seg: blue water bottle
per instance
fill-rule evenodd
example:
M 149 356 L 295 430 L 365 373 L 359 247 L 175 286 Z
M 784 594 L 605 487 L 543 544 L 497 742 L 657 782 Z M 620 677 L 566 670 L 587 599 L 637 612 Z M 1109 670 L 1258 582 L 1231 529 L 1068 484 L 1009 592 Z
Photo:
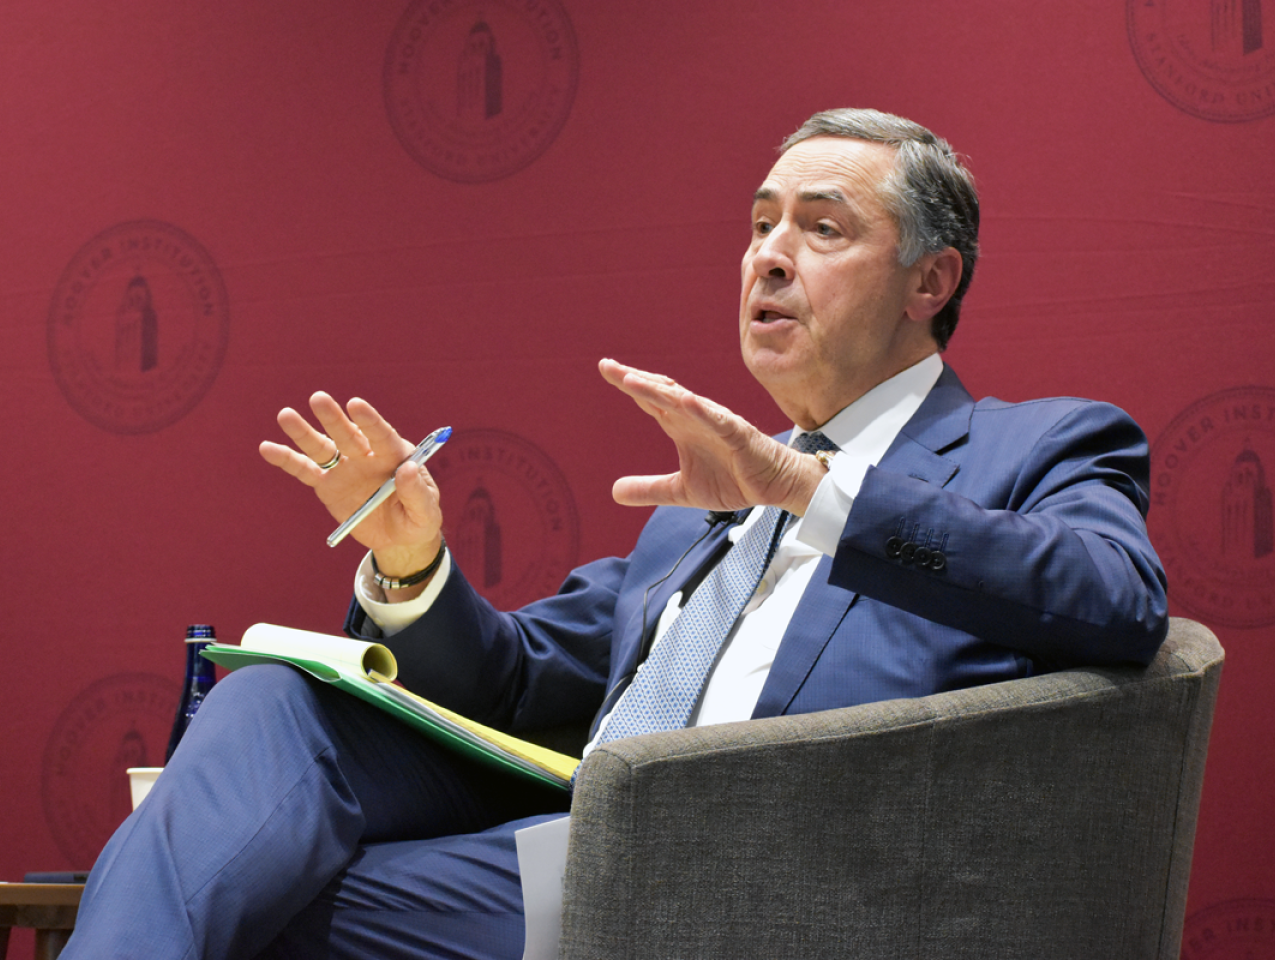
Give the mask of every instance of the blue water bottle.
M 213 626 L 204 624 L 189 625 L 186 631 L 186 678 L 165 756 L 165 763 L 169 760 L 197 711 L 216 681 L 213 663 L 200 655 L 201 651 L 216 640 Z

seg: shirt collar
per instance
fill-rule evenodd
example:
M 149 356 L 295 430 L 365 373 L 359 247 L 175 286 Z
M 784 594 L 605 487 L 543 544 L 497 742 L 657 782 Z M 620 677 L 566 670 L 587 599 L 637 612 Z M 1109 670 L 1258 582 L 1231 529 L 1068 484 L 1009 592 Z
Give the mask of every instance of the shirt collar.
M 818 429 L 844 452 L 852 453 L 866 446 L 879 446 L 883 440 L 887 446 L 918 409 L 943 372 L 943 362 L 936 352 L 880 384 L 844 408 Z M 792 440 L 808 432 L 794 426 Z

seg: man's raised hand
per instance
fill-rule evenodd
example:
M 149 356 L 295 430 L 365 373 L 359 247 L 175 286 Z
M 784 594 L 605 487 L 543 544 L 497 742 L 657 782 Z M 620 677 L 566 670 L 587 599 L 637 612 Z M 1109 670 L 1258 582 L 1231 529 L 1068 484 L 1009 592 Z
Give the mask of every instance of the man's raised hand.
M 351 536 L 376 553 L 379 568 L 389 576 L 401 576 L 424 568 L 438 552 L 442 519 L 437 488 L 429 472 L 406 459 L 414 448 L 367 402 L 357 398 L 350 400 L 345 410 L 329 395 L 319 391 L 310 398 L 311 409 L 323 430 L 316 429 L 297 411 L 287 407 L 278 414 L 278 422 L 294 446 L 265 441 L 259 447 L 263 459 L 312 488 L 334 518 L 343 522 L 392 474 L 396 479 L 396 493 L 356 527 Z M 339 454 L 339 462 L 327 470 L 322 466 Z
M 775 505 L 802 516 L 824 472 L 813 458 L 796 452 L 775 441 L 720 404 L 694 394 L 666 376 L 639 370 L 605 358 L 598 366 L 603 378 L 633 399 L 641 409 L 653 417 L 678 448 L 679 471 L 661 476 L 629 476 L 617 480 L 612 491 L 616 502 L 626 505 L 676 505 L 712 510 L 732 510 L 761 505 Z

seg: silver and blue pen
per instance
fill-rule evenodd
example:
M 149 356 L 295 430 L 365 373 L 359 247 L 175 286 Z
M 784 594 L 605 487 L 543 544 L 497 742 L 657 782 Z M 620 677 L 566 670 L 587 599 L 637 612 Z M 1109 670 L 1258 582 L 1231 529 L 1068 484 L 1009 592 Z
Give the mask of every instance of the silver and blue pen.
M 327 538 L 328 546 L 335 547 L 364 519 L 387 499 L 395 491 L 395 478 L 391 475 L 377 491 Z M 452 429 L 449 425 L 431 433 L 418 445 L 407 459 L 421 466 L 451 437 Z

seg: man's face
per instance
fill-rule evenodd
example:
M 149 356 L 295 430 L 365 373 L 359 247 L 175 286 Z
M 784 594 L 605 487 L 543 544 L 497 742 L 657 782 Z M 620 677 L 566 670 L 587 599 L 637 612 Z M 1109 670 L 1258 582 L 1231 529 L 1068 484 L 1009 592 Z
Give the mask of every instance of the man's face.
M 789 417 L 804 428 L 819 426 L 865 392 L 937 349 L 927 327 L 907 317 L 919 270 L 899 265 L 897 227 L 879 197 L 879 186 L 894 168 L 894 149 L 882 144 L 842 138 L 819 137 L 796 144 L 781 157 L 758 190 L 752 210 L 752 240 L 743 259 L 740 326 L 742 352 L 746 365 Z

